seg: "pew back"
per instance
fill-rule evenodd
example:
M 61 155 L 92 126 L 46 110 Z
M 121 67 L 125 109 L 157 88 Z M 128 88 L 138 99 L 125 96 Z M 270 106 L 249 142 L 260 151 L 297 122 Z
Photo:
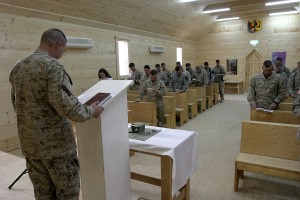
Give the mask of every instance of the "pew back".
M 140 122 L 144 123 L 148 125 L 157 126 L 157 114 L 156 107 L 155 103 L 149 102 L 141 102 L 137 103 L 132 101 L 128 101 L 128 110 L 132 110 L 132 121 L 135 122 Z
M 291 111 L 283 111 L 277 110 L 273 111 L 273 113 L 264 112 L 252 110 L 250 112 L 250 120 L 253 121 L 260 121 L 269 122 L 280 123 L 291 124 L 295 124 L 299 125 L 300 123 L 300 117 L 295 116 Z

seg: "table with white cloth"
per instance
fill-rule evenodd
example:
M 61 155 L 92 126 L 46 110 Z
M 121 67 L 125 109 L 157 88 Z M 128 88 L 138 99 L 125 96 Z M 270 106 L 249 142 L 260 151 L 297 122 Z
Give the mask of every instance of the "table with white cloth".
M 146 126 L 146 128 L 153 129 L 157 129 L 161 130 L 160 132 L 145 141 L 129 139 L 129 146 L 131 151 L 160 157 L 161 161 L 161 179 L 159 179 L 131 172 L 131 178 L 143 182 L 161 187 L 161 199 L 164 200 L 184 199 L 188 200 L 190 195 L 189 194 L 190 186 L 189 188 L 190 181 L 188 181 L 197 167 L 197 156 L 196 147 L 197 133 L 192 131 L 164 128 L 158 127 Z M 131 127 L 130 123 L 128 127 Z

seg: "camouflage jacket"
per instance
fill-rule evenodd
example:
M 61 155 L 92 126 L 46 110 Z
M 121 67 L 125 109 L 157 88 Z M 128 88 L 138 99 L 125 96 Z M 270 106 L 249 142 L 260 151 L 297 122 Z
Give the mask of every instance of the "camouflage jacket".
M 166 70 L 164 72 L 166 73 L 167 79 L 166 83 L 164 84 L 167 86 L 169 86 L 171 79 L 172 73 L 170 71 Z
M 166 83 L 168 79 L 167 80 L 167 76 L 166 72 L 161 70 L 157 75 L 158 79 L 159 79 L 164 82 L 165 85 Z
M 207 85 L 208 83 L 208 79 L 207 74 L 205 68 L 204 70 L 203 68 L 201 73 L 196 72 L 195 74 L 194 72 L 193 78 L 193 82 L 194 80 L 195 86 L 197 86 L 202 87 Z
M 93 117 L 93 108 L 85 106 L 78 101 L 77 97 L 73 95 L 71 88 L 72 83 L 71 79 L 61 64 L 55 59 L 49 56 L 44 50 L 37 49 L 29 56 L 21 60 L 15 65 L 10 74 L 9 79 L 12 86 L 11 95 L 12 103 L 16 112 L 18 132 L 21 149 L 24 156 L 36 159 L 50 159 L 76 153 L 76 145 L 71 124 L 69 119 L 75 121 L 82 122 Z
M 182 72 L 180 76 L 178 76 L 175 72 L 172 74 L 172 78 L 170 83 L 170 87 L 173 92 L 177 91 L 175 90 L 177 89 L 182 90 L 186 92 L 187 88 L 188 88 L 188 84 L 186 75 L 183 73 Z
M 283 79 L 281 76 L 273 72 L 268 78 L 264 77 L 263 73 L 259 73 L 257 74 L 251 79 L 247 99 L 250 104 L 250 106 L 254 104 L 258 107 L 266 109 L 269 109 L 269 106 L 274 102 L 278 104 L 285 98 L 285 93 L 286 89 L 284 88 Z
M 283 70 L 286 74 L 288 78 L 290 77 L 291 73 L 290 69 L 286 67 L 283 67 Z
M 212 70 L 212 72 L 214 76 L 214 82 L 217 83 L 221 83 L 219 82 L 224 81 L 223 78 L 226 74 L 225 68 L 221 66 L 217 67 L 216 65 Z
M 295 98 L 296 97 L 298 92 L 300 88 L 300 71 L 298 70 L 297 70 L 291 74 L 288 80 L 287 90 L 290 95 Z
M 288 77 L 285 71 L 283 70 L 285 69 L 281 69 L 280 72 L 276 73 L 279 75 L 283 78 L 283 84 L 285 89 L 285 93 L 287 93 L 287 87 L 288 81 Z
M 146 74 L 143 74 L 141 78 L 140 85 L 142 86 L 149 78 L 150 80 L 150 75 L 147 76 Z
M 140 91 L 140 95 L 139 98 L 143 99 L 146 94 L 146 101 L 149 102 L 155 102 L 157 107 L 162 107 L 164 106 L 163 97 L 166 92 L 166 88 L 164 82 L 158 79 L 154 82 L 151 81 L 151 79 L 148 79 L 141 87 Z
M 140 71 L 136 70 L 130 74 L 128 78 L 128 80 L 132 80 L 134 81 L 133 85 L 132 85 L 128 88 L 131 90 L 139 90 L 140 88 L 140 83 L 142 75 L 142 73 Z

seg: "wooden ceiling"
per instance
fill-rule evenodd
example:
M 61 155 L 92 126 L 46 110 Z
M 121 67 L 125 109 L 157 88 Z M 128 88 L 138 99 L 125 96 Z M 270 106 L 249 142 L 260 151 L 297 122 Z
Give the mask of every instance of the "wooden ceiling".
M 67 22 L 71 23 L 95 26 L 95 24 L 111 24 L 116 27 L 127 27 L 131 29 L 179 38 L 191 40 L 197 40 L 201 34 L 209 32 L 215 22 L 216 18 L 236 17 L 245 18 L 250 18 L 269 14 L 270 12 L 274 12 L 299 8 L 299 3 L 295 3 L 276 6 L 272 6 L 266 7 L 264 3 L 276 0 L 199 0 L 191 2 L 179 3 L 183 0 L 71 0 L 0 0 L 0 12 L 5 13 L 11 13 L 26 16 Z M 202 11 L 212 9 L 223 8 L 230 7 L 230 11 L 220 13 L 203 14 Z

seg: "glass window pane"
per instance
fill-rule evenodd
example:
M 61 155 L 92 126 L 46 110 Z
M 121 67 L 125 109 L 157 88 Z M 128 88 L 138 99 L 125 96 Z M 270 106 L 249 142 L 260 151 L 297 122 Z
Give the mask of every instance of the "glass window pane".
M 128 46 L 128 42 L 126 41 L 122 41 L 120 40 L 117 42 L 118 46 L 118 73 L 119 77 L 124 76 L 130 75 L 129 74 L 129 59 Z
M 179 61 L 182 65 L 182 48 L 178 47 L 177 46 L 176 53 L 177 58 L 176 56 L 177 59 L 177 63 Z

